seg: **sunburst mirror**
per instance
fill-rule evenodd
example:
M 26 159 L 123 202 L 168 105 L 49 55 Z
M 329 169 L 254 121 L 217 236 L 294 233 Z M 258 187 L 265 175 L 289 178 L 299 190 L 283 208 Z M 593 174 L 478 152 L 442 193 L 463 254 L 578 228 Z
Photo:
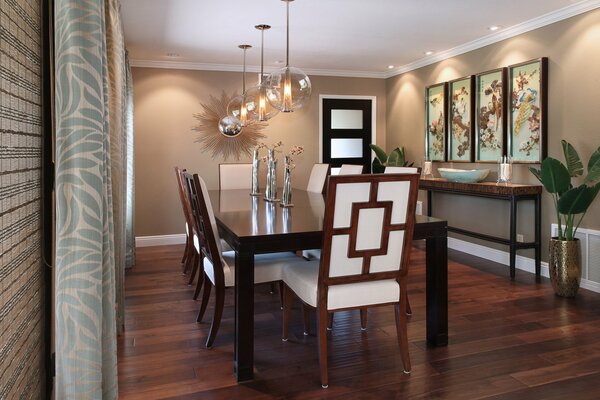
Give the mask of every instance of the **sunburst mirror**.
M 211 157 L 215 158 L 219 156 L 226 160 L 231 157 L 239 160 L 242 155 L 252 156 L 252 150 L 267 136 L 261 131 L 268 125 L 265 123 L 255 123 L 245 126 L 239 134 L 235 136 L 227 136 L 223 134 L 219 128 L 219 124 L 222 118 L 227 115 L 227 106 L 231 99 L 237 96 L 235 92 L 231 96 L 222 91 L 220 98 L 210 95 L 207 102 L 201 103 L 202 111 L 193 115 L 198 122 L 192 129 L 200 134 L 195 141 L 201 145 L 202 150 L 211 152 Z

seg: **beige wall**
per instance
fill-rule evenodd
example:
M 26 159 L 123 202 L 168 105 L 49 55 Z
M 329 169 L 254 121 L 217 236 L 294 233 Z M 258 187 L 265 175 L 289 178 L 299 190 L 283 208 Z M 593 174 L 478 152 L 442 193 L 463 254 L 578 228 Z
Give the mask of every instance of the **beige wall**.
M 196 123 L 193 114 L 201 111 L 200 103 L 205 102 L 210 95 L 220 96 L 222 89 L 230 94 L 241 88 L 241 73 L 140 68 L 133 68 L 135 120 L 136 222 L 136 236 L 162 235 L 183 233 L 184 222 L 177 192 L 173 167 L 177 165 L 202 175 L 210 188 L 218 188 L 218 164 L 225 161 L 221 158 L 213 159 L 194 141 L 199 134 L 191 129 Z M 281 140 L 286 151 L 293 145 L 305 145 L 305 153 L 297 158 L 293 181 L 295 187 L 306 187 L 310 168 L 318 161 L 319 109 L 319 95 L 347 95 L 376 96 L 377 116 L 376 121 L 377 143 L 385 147 L 386 119 L 385 79 L 371 79 L 311 76 L 313 91 L 309 106 L 297 112 L 279 115 L 271 121 L 264 131 L 267 136 L 265 143 L 274 143 Z M 249 80 L 257 74 L 248 74 Z M 243 158 L 239 161 L 247 162 L 249 158 Z M 236 162 L 230 158 L 227 162 Z
M 565 139 L 572 143 L 586 164 L 592 151 L 600 146 L 600 130 L 598 122 L 600 106 L 600 10 L 595 10 L 527 33 L 387 80 L 387 149 L 400 145 L 406 148 L 408 158 L 421 162 L 424 155 L 425 118 L 424 113 L 424 96 L 425 86 L 535 58 L 545 56 L 549 57 L 548 146 L 549 156 L 563 160 L 560 140 Z M 492 234 L 505 234 L 508 230 L 508 203 L 477 198 L 437 195 L 434 199 L 434 215 L 447 218 L 451 225 L 476 229 Z M 544 193 L 542 222 L 543 243 L 547 242 L 551 223 L 556 221 L 550 196 Z M 525 233 L 525 240 L 533 240 L 532 205 L 522 206 L 518 231 Z M 581 226 L 600 230 L 600 202 L 597 198 Z M 515 168 L 514 182 L 537 183 L 524 164 Z M 459 168 L 486 168 L 490 166 L 485 164 L 454 164 Z

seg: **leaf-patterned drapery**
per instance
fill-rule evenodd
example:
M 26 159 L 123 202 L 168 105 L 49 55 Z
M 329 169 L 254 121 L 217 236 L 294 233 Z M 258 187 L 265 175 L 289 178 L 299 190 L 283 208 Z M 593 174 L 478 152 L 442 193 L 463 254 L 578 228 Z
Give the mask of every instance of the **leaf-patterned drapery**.
M 128 133 L 133 133 L 126 129 L 127 75 L 122 27 L 118 0 L 55 0 L 55 38 L 56 186 L 56 399 L 95 398 L 112 399 L 118 397 L 117 378 L 116 333 L 123 327 L 123 287 L 125 260 L 127 207 L 134 204 L 127 200 Z

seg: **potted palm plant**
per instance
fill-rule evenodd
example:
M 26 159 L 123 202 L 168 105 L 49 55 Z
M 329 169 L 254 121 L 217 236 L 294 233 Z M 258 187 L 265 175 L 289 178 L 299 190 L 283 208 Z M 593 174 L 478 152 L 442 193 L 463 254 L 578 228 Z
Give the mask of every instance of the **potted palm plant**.
M 576 236 L 577 229 L 584 218 L 587 210 L 594 200 L 600 190 L 600 182 L 594 183 L 600 179 L 600 146 L 591 156 L 587 165 L 587 176 L 583 176 L 584 166 L 577 152 L 567 141 L 561 140 L 566 166 L 556 159 L 549 157 L 543 160 L 540 169 L 530 168 L 532 172 L 552 196 L 555 207 L 558 229 L 558 235 L 550 239 L 549 254 L 549 269 L 551 281 L 556 294 L 563 297 L 574 297 L 578 290 L 581 277 L 581 259 L 580 244 Z M 573 177 L 582 183 L 576 187 L 572 182 Z

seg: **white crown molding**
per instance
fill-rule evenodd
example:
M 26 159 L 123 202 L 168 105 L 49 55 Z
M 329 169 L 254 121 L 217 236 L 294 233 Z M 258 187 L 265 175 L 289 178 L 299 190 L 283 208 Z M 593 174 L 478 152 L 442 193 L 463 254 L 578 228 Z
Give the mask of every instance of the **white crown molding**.
M 132 59 L 130 63 L 132 67 L 170 69 L 193 70 L 215 71 L 228 72 L 243 72 L 243 66 L 230 64 L 216 64 L 200 63 L 177 61 L 166 61 L 142 60 Z M 302 69 L 307 75 L 345 77 L 386 79 L 386 73 L 382 72 L 357 71 L 345 70 L 310 69 Z M 260 73 L 260 67 L 256 66 L 247 66 L 245 71 L 255 73 Z M 265 68 L 265 73 L 269 73 L 279 69 L 273 67 Z
M 386 73 L 386 78 L 392 77 L 398 75 L 429 65 L 499 42 L 519 35 L 572 17 L 595 9 L 600 7 L 600 0 L 588 0 L 575 4 L 573 4 L 557 10 L 504 29 L 497 32 L 438 53 L 394 69 Z

